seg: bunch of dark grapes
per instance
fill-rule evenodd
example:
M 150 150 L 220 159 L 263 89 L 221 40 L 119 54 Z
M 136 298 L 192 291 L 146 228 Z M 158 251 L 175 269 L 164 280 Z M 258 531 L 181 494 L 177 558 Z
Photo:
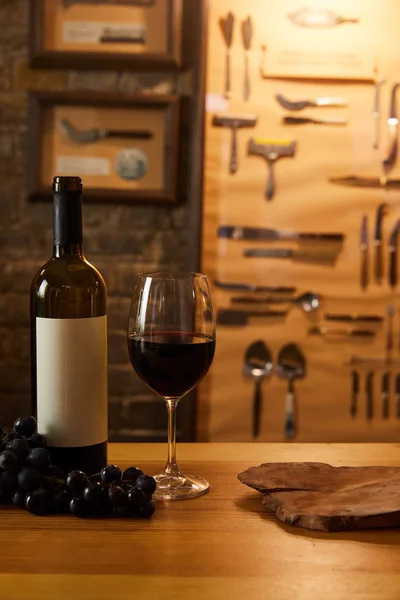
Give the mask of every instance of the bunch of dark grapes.
M 117 465 L 106 465 L 99 474 L 88 476 L 81 471 L 71 471 L 65 478 L 61 468 L 51 463 L 51 453 L 47 450 L 45 438 L 37 432 L 37 424 L 34 417 L 26 416 L 15 421 L 13 430 L 6 434 L 0 426 L 0 502 L 4 504 L 12 504 L 25 509 L 36 515 L 59 514 L 70 513 L 80 518 L 113 516 L 118 517 L 149 518 L 154 514 L 155 508 L 152 497 L 157 485 L 154 478 L 144 474 L 142 470 L 132 466 L 122 473 Z

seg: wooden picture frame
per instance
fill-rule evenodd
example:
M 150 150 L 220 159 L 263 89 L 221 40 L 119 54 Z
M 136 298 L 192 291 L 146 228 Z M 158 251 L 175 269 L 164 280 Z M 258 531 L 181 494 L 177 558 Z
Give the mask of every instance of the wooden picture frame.
M 180 100 L 178 96 L 165 96 L 123 95 L 114 93 L 60 92 L 30 92 L 28 99 L 29 129 L 28 133 L 29 145 L 28 180 L 30 201 L 47 201 L 52 199 L 51 184 L 54 175 L 77 175 L 83 178 L 85 201 L 114 203 L 175 204 L 179 201 L 178 178 L 180 123 Z M 127 123 L 138 124 L 126 127 Z
M 128 6 L 127 0 L 120 0 L 114 3 L 110 1 L 103 4 L 100 0 L 92 3 L 88 0 L 30 0 L 30 65 L 35 68 L 67 68 L 81 70 L 117 70 L 150 71 L 154 70 L 171 71 L 177 70 L 181 67 L 182 0 L 135 0 L 144 6 Z M 165 32 L 160 32 L 159 27 L 136 24 L 144 30 L 144 38 L 139 42 L 139 38 L 129 37 L 129 43 L 115 43 L 116 37 L 101 38 L 94 43 L 93 38 L 96 33 L 96 27 L 107 24 L 112 28 L 112 18 L 118 18 L 118 11 L 140 11 L 154 11 L 161 7 L 159 21 L 165 24 Z M 49 1 L 55 10 L 48 12 L 53 13 L 54 25 L 49 32 L 55 32 L 55 42 L 48 44 L 49 31 L 47 8 Z M 64 25 L 75 25 L 75 31 L 66 32 L 67 36 L 73 36 L 73 43 L 61 41 L 61 30 L 65 36 Z M 124 27 L 135 27 L 135 23 L 126 26 L 127 19 L 122 16 L 114 25 L 119 28 L 119 35 L 123 35 Z M 76 44 L 80 37 L 87 41 Z M 67 15 L 72 12 L 75 16 L 73 20 Z M 147 48 L 142 51 L 139 47 L 141 43 Z M 91 49 L 88 40 L 97 48 Z M 77 20 L 78 15 L 82 13 L 82 20 Z M 61 12 L 66 12 L 64 20 Z M 158 47 L 162 42 L 165 47 Z M 87 30 L 91 24 L 91 31 Z M 101 43 L 106 41 L 114 43 Z

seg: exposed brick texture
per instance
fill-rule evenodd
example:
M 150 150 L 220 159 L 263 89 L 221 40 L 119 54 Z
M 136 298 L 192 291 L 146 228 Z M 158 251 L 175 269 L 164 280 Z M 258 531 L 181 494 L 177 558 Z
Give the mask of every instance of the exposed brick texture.
M 35 272 L 50 257 L 52 249 L 52 208 L 50 204 L 31 204 L 27 199 L 26 167 L 27 163 L 27 90 L 78 90 L 117 91 L 121 93 L 173 93 L 189 85 L 190 74 L 175 75 L 114 72 L 98 73 L 30 69 L 28 57 L 28 8 L 30 0 L 0 0 L 0 306 L 0 419 L 9 425 L 17 415 L 30 412 L 29 318 L 29 287 Z M 187 209 L 185 204 L 174 208 L 135 206 L 89 205 L 84 206 L 85 248 L 87 256 L 102 272 L 108 285 L 109 297 L 109 376 L 110 440 L 134 440 L 136 428 L 149 429 L 166 426 L 166 411 L 162 404 L 135 375 L 129 363 L 126 339 L 130 293 L 137 273 L 148 270 L 159 270 L 166 267 L 183 269 L 189 266 L 188 253 Z

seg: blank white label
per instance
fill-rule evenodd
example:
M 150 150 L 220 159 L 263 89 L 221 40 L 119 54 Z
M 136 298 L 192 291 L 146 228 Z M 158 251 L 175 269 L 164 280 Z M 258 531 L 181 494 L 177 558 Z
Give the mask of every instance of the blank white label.
M 147 38 L 147 26 L 141 23 L 112 23 L 93 21 L 63 21 L 63 42 L 71 44 L 97 44 L 108 41 L 115 42 L 119 40 L 124 43 L 146 44 Z
M 37 408 L 39 432 L 46 436 L 49 446 L 64 447 L 90 446 L 106 441 L 108 436 L 107 369 L 107 316 L 79 319 L 68 319 L 36 318 L 37 338 Z
M 59 175 L 73 175 L 104 176 L 109 176 L 111 172 L 111 168 L 110 159 L 103 157 L 69 156 L 57 156 L 56 163 L 56 170 Z

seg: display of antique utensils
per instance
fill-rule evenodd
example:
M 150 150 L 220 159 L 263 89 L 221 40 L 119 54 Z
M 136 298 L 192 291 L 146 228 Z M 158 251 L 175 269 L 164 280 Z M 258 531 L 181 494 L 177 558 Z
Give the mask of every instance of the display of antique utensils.
M 396 104 L 397 88 L 399 87 L 400 83 L 395 83 L 392 87 L 391 94 L 389 116 L 387 123 L 389 138 L 388 150 L 386 158 L 382 161 L 383 173 L 381 180 L 381 184 L 386 185 L 388 176 L 397 162 L 398 148 L 398 121 Z
M 287 125 L 294 125 L 315 124 L 343 126 L 347 125 L 348 121 L 345 118 L 333 116 L 327 117 L 307 117 L 287 116 L 283 116 L 282 119 L 282 124 Z
M 400 419 L 400 374 L 397 374 L 395 380 L 395 392 L 396 412 L 396 417 Z
M 243 93 L 243 99 L 246 101 L 250 98 L 250 84 L 249 61 L 252 41 L 253 31 L 252 20 L 250 16 L 247 16 L 247 18 L 241 22 L 242 39 L 245 52 L 244 54 L 245 62 L 244 74 Z
M 389 409 L 390 387 L 390 372 L 385 372 L 382 376 L 381 386 L 382 400 L 382 415 L 384 419 L 389 419 Z
M 283 318 L 288 315 L 288 310 L 277 311 L 279 310 L 264 310 L 260 311 L 248 310 L 241 310 L 221 308 L 217 310 L 217 324 L 221 325 L 244 326 L 248 324 L 249 319 L 253 317 Z
M 232 42 L 233 42 L 233 33 L 235 18 L 232 12 L 228 12 L 227 16 L 219 18 L 219 23 L 223 38 L 225 42 L 226 48 L 225 78 L 224 93 L 225 98 L 230 99 L 231 95 L 231 63 L 230 59 Z
M 374 375 L 373 371 L 369 371 L 366 375 L 365 383 L 366 401 L 366 416 L 367 420 L 372 420 L 373 416 L 373 383 Z
M 389 237 L 388 249 L 389 253 L 389 283 L 392 288 L 395 288 L 397 284 L 397 258 L 398 252 L 397 252 L 399 232 L 400 230 L 400 219 L 396 221 L 396 222 Z
M 335 262 L 337 254 L 333 252 L 305 250 L 297 250 L 286 248 L 273 249 L 257 248 L 251 248 L 243 250 L 243 256 L 246 258 L 269 258 L 290 259 L 302 262 L 319 263 L 331 264 Z
M 324 315 L 324 319 L 328 321 L 343 322 L 351 322 L 358 323 L 356 322 L 375 323 L 381 323 L 385 320 L 382 316 L 369 314 L 333 314 L 329 313 Z
M 219 280 L 214 280 L 214 285 L 219 288 L 230 291 L 260 292 L 270 293 L 287 294 L 292 294 L 296 291 L 296 287 L 284 286 L 261 286 L 256 284 L 252 284 L 231 282 L 223 282 Z
M 232 174 L 236 173 L 238 167 L 237 150 L 237 130 L 241 128 L 253 127 L 257 124 L 258 117 L 253 114 L 238 114 L 234 115 L 223 114 L 219 115 L 215 115 L 212 120 L 212 125 L 216 127 L 226 127 L 232 129 L 231 146 L 231 151 L 229 171 Z
M 288 381 L 288 387 L 286 396 L 285 417 L 285 426 L 284 430 L 286 439 L 293 439 L 297 429 L 295 405 L 294 384 L 294 380 L 305 377 L 306 369 L 306 363 L 305 358 L 296 344 L 291 343 L 284 346 L 279 352 L 277 362 L 277 370 L 278 376 Z
M 258 298 L 250 297 L 231 297 L 231 304 L 267 304 L 288 303 L 292 303 L 299 306 L 304 312 L 309 313 L 318 309 L 320 305 L 320 297 L 317 293 L 307 292 L 296 297 L 282 298 L 275 298 L 272 296 Z
M 308 331 L 309 335 L 336 336 L 341 336 L 367 338 L 374 337 L 376 334 L 376 332 L 371 330 L 359 329 L 346 328 L 338 329 L 333 329 L 320 326 L 314 326 L 310 327 Z
M 311 107 L 343 107 L 347 106 L 347 102 L 345 98 L 325 97 L 320 97 L 313 100 L 303 100 L 293 101 L 289 100 L 281 94 L 276 94 L 275 97 L 279 104 L 284 108 L 288 110 L 295 111 L 300 111 L 306 108 Z
M 346 18 L 336 14 L 333 10 L 327 9 L 319 9 L 307 7 L 303 7 L 295 12 L 287 14 L 288 19 L 296 25 L 301 27 L 318 28 L 333 27 L 338 25 L 350 23 L 355 24 L 359 22 L 359 18 Z
M 63 134 L 71 141 L 78 144 L 87 144 L 96 142 L 108 138 L 114 137 L 131 139 L 146 140 L 153 138 L 153 132 L 146 130 L 116 130 L 108 129 L 92 128 L 85 130 L 78 129 L 67 119 L 61 119 L 58 124 L 59 127 Z
M 255 381 L 253 404 L 252 433 L 253 438 L 258 438 L 260 431 L 260 427 L 262 404 L 262 384 L 264 379 L 271 375 L 273 367 L 272 354 L 263 341 L 259 340 L 252 343 L 247 349 L 245 353 L 243 370 L 245 376 L 252 377 Z
M 218 229 L 218 237 L 236 240 L 259 240 L 257 241 L 293 240 L 323 242 L 342 242 L 345 238 L 344 234 L 340 233 L 325 233 L 303 232 L 296 232 L 285 230 L 271 229 L 267 228 L 251 227 L 220 226 Z
M 357 413 L 358 397 L 360 387 L 359 376 L 358 372 L 357 371 L 353 371 L 351 375 L 352 379 L 351 394 L 350 413 L 352 417 L 355 417 Z
M 368 260 L 369 248 L 368 225 L 368 217 L 363 215 L 361 226 L 361 236 L 360 243 L 361 259 L 360 280 L 361 288 L 364 290 L 368 287 Z
M 269 173 L 265 196 L 267 200 L 272 200 L 275 194 L 274 163 L 279 159 L 285 157 L 292 157 L 295 155 L 296 145 L 296 141 L 292 140 L 262 139 L 261 138 L 255 139 L 251 138 L 248 143 L 248 154 L 262 157 L 267 161 L 269 169 Z
M 123 5 L 140 6 L 149 7 L 155 5 L 157 0 L 60 0 L 65 10 L 74 4 L 84 4 L 101 5 L 99 4 L 108 5 Z
M 383 216 L 386 214 L 387 204 L 383 203 L 378 206 L 376 217 L 374 239 L 374 250 L 375 254 L 374 263 L 374 269 L 375 281 L 378 285 L 382 283 L 383 275 L 383 251 L 382 230 L 382 226 Z
M 380 96 L 381 88 L 386 80 L 379 78 L 379 74 L 378 67 L 375 60 L 374 70 L 375 80 L 375 84 L 373 106 L 372 114 L 373 120 L 373 141 L 372 145 L 373 149 L 378 149 L 379 145 L 380 135 Z

